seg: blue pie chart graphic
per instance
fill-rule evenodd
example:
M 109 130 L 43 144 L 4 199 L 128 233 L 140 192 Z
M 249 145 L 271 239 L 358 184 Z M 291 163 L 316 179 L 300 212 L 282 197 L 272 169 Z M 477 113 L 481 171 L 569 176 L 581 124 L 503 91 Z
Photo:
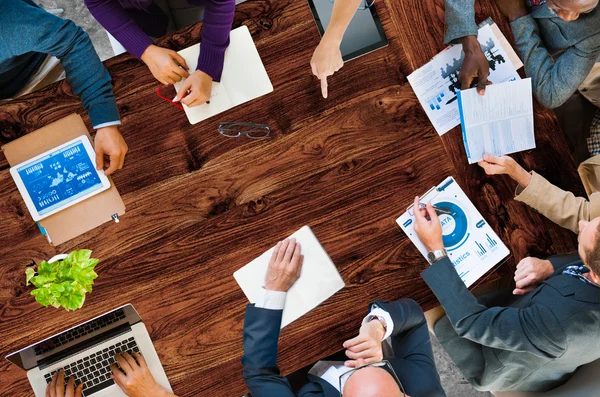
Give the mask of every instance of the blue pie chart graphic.
M 442 209 L 448 210 L 451 214 L 439 214 L 439 219 L 442 224 L 443 236 L 443 242 L 446 249 L 451 250 L 462 244 L 468 236 L 468 221 L 465 212 L 455 203 L 447 201 L 435 202 L 435 206 Z

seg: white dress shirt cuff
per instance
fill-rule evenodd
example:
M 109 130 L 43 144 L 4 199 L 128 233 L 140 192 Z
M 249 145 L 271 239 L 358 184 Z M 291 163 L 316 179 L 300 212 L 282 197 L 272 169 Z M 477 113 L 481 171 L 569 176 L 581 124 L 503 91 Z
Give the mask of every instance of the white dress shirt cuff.
M 371 310 L 369 314 L 363 319 L 362 323 L 363 325 L 368 321 L 369 317 L 374 316 L 382 317 L 386 324 L 386 332 L 382 340 L 382 341 L 388 338 L 392 333 L 394 328 L 394 324 L 391 316 L 388 312 L 377 306 L 373 305 Z
M 103 123 L 99 125 L 93 126 L 93 127 L 95 130 L 106 127 L 117 125 L 121 125 L 121 121 L 119 120 L 117 120 L 115 121 Z
M 255 307 L 273 310 L 283 310 L 287 293 L 283 291 L 278 291 L 266 290 L 262 287 L 259 292 L 255 303 Z

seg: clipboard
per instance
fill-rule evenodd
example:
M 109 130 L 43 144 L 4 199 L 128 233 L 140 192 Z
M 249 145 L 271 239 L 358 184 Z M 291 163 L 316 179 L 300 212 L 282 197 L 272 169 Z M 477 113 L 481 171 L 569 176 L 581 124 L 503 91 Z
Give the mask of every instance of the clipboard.
M 462 280 L 469 287 L 477 283 L 479 279 L 491 270 L 501 265 L 510 257 L 510 251 L 468 198 L 453 177 L 449 176 L 440 184 L 431 188 L 422 196 L 422 200 L 449 209 L 449 214 L 438 215 L 442 225 L 444 246 L 450 259 Z M 417 236 L 414 230 L 414 204 L 407 207 L 406 212 L 398 218 L 396 222 L 417 248 L 426 260 L 428 252 Z

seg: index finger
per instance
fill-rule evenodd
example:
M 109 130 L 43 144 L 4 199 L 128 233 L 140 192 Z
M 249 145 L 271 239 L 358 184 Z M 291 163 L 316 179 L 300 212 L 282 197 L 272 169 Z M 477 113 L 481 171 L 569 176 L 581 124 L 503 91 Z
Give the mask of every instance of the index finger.
M 284 259 L 286 262 L 290 262 L 292 258 L 292 254 L 293 255 L 296 248 L 296 242 L 295 238 L 291 238 L 289 243 L 285 252 Z
M 414 215 L 417 222 L 419 222 L 423 221 L 425 217 L 424 216 L 421 212 L 420 209 L 420 201 L 418 196 L 416 196 L 414 201 L 413 208 Z
M 147 368 L 147 364 L 145 361 L 144 357 L 139 352 L 135 352 L 134 351 L 133 356 L 137 361 L 137 362 L 141 368 Z
M 428 213 L 430 220 L 434 222 L 439 221 L 438 218 L 437 214 L 430 201 L 426 204 L 426 209 Z
M 125 373 L 125 375 L 129 375 L 133 370 L 132 368 L 127 361 L 122 355 L 116 353 L 115 358 L 115 359 L 118 363 L 120 367 Z
M 64 397 L 64 374 L 65 376 L 64 370 L 61 369 L 58 375 L 58 379 L 56 385 L 57 389 L 56 393 L 56 397 Z
M 474 78 L 474 76 L 466 75 L 461 75 L 463 76 L 459 75 L 459 80 L 461 84 L 461 90 L 465 90 L 470 88 L 471 85 Z
M 189 77 L 189 74 L 187 70 L 180 66 L 176 64 L 174 66 L 173 72 L 180 76 L 180 77 L 185 78 Z
M 189 68 L 185 60 L 181 55 L 174 51 L 173 52 L 173 59 L 187 71 Z
M 327 76 L 324 76 L 320 79 L 321 83 L 321 89 L 323 98 L 327 98 L 328 96 L 328 89 L 327 80 Z
M 65 397 L 75 397 L 74 394 L 75 392 L 74 379 L 71 375 L 68 380 L 66 392 Z
M 343 345 L 344 348 L 348 348 L 352 346 L 357 345 L 365 341 L 366 339 L 364 336 L 359 334 L 359 335 L 355 337 L 344 342 Z

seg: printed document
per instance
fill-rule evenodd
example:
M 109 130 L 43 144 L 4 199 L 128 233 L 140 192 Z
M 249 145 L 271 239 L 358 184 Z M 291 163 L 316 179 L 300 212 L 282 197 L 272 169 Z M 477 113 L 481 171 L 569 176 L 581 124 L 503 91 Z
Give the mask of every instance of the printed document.
M 449 47 L 437 55 L 429 62 L 412 73 L 407 78 L 417 97 L 434 127 L 440 136 L 458 125 L 460 121 L 457 99 L 457 93 L 461 87 L 458 77 L 464 57 L 461 43 Z M 488 80 L 494 84 L 521 79 L 516 70 L 520 63 L 515 66 L 490 25 L 485 25 L 478 30 L 478 40 L 488 60 L 490 73 Z
M 290 236 L 296 239 L 301 244 L 301 253 L 304 257 L 302 269 L 300 277 L 287 293 L 285 305 L 282 316 L 281 329 L 316 307 L 345 286 L 344 282 L 339 274 L 335 265 L 321 245 L 309 226 L 305 226 Z M 274 251 L 274 247 L 234 273 L 234 277 L 251 303 L 255 303 L 259 294 L 264 293 L 264 283 L 269 261 Z
M 437 213 L 442 227 L 444 247 L 458 274 L 468 288 L 490 270 L 505 260 L 511 253 L 475 207 L 455 180 L 450 176 L 437 186 L 431 189 L 421 198 L 421 203 L 430 202 L 446 213 Z M 396 220 L 397 223 L 414 244 L 422 255 L 427 258 L 428 251 L 418 238 L 414 230 L 414 210 L 411 205 L 405 213 Z
M 484 96 L 479 95 L 475 88 L 461 91 L 458 94 L 464 145 L 469 163 L 471 164 L 482 160 L 484 154 L 492 154 L 498 156 L 535 148 L 532 90 L 531 79 L 526 79 L 498 84 L 489 85 Z

